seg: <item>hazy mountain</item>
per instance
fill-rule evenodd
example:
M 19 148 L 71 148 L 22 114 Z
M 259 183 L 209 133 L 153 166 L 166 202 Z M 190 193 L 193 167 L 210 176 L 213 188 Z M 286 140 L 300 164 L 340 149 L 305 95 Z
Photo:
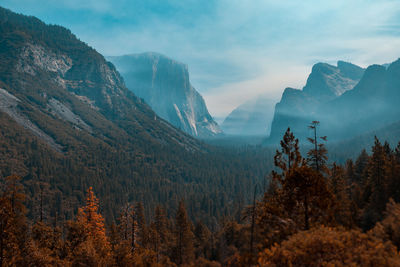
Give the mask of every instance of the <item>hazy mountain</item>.
M 400 110 L 399 104 L 400 102 L 400 59 L 386 67 L 379 65 L 373 65 L 368 67 L 359 83 L 352 90 L 345 93 L 339 97 L 320 107 L 318 111 L 320 115 L 321 121 L 325 122 L 321 129 L 328 132 L 335 139 L 341 139 L 360 134 L 383 127 L 399 120 Z
M 366 149 L 369 153 L 374 144 L 374 137 L 376 136 L 382 143 L 386 141 L 393 147 L 397 146 L 399 142 L 400 132 L 400 120 L 386 125 L 382 127 L 367 131 L 361 134 L 353 136 L 349 138 L 345 138 L 337 142 L 329 142 L 328 145 L 329 160 L 338 162 L 339 163 L 345 163 L 346 159 L 353 158 L 351 159 L 356 159 L 359 155 L 362 149 Z
M 303 142 L 310 133 L 306 126 L 315 119 L 321 122 L 319 130 L 322 135 L 327 135 L 331 141 L 338 141 L 347 140 L 359 136 L 366 136 L 369 132 L 385 129 L 385 136 L 390 136 L 390 129 L 395 129 L 389 126 L 399 121 L 400 109 L 399 105 L 400 101 L 400 59 L 386 66 L 378 65 L 371 65 L 364 71 L 353 65 L 345 64 L 346 68 L 343 72 L 343 64 L 338 64 L 339 72 L 334 76 L 330 75 L 326 76 L 325 83 L 319 83 L 312 80 L 318 75 L 312 75 L 317 70 L 315 66 L 303 90 L 286 89 L 280 102 L 276 106 L 270 142 L 282 135 L 285 128 L 290 127 Z M 325 75 L 328 69 L 332 69 L 332 65 L 324 70 Z M 362 78 L 356 83 L 362 72 Z M 354 84 L 354 88 L 349 90 Z
M 122 78 L 113 65 L 92 48 L 80 41 L 68 30 L 59 26 L 47 25 L 36 18 L 20 15 L 0 7 L 0 176 L 4 177 L 11 174 L 21 175 L 29 198 L 38 196 L 39 183 L 46 185 L 46 196 L 52 199 L 46 205 L 46 211 L 57 211 L 60 218 L 72 219 L 78 206 L 84 201 L 84 193 L 91 185 L 101 200 L 102 212 L 110 223 L 119 216 L 121 206 L 136 201 L 144 201 L 146 216 L 152 215 L 156 205 L 162 204 L 169 214 L 175 213 L 179 200 L 184 198 L 190 210 L 190 216 L 214 225 L 220 217 L 229 215 L 237 210 L 238 202 L 247 204 L 253 191 L 254 185 L 268 172 L 272 164 L 264 159 L 270 155 L 261 149 L 259 153 L 218 149 L 207 145 L 178 129 L 158 116 L 147 104 L 126 88 Z M 28 206 L 29 216 L 34 217 L 35 207 Z M 38 203 L 33 200 L 29 205 Z
M 274 109 L 276 102 L 267 97 L 263 96 L 258 97 L 248 101 L 234 109 L 225 119 L 221 126 L 225 134 L 234 135 L 246 136 L 250 136 L 263 135 L 261 136 L 269 135 L 271 123 L 273 118 Z
M 210 137 L 221 133 L 219 126 L 210 115 L 203 98 L 193 87 L 190 83 L 188 69 L 187 65 L 183 64 L 157 53 L 145 53 L 141 54 L 128 55 L 117 57 L 109 57 L 123 76 L 128 88 L 138 96 L 144 99 L 158 115 L 166 120 L 178 128 L 194 136 L 203 137 Z
M 339 61 L 336 67 L 325 63 L 319 63 L 314 65 L 311 73 L 308 78 L 305 86 L 302 90 L 290 88 L 285 89 L 280 102 L 276 106 L 273 120 L 271 128 L 271 134 L 268 142 L 276 143 L 282 136 L 284 132 L 290 126 L 296 135 L 302 139 L 309 135 L 307 125 L 313 120 L 320 117 L 320 113 L 319 109 L 329 102 L 337 98 L 354 87 L 359 81 L 364 73 L 364 69 L 350 63 Z

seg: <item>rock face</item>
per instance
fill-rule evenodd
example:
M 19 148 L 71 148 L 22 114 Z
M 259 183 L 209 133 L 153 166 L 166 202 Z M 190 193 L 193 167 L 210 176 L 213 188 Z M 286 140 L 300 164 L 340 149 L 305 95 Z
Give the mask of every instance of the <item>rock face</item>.
M 308 135 L 307 125 L 313 120 L 323 120 L 321 110 L 325 105 L 336 99 L 354 87 L 359 81 L 364 73 L 364 69 L 350 63 L 339 61 L 336 67 L 325 63 L 319 63 L 314 65 L 303 90 L 288 88 L 285 89 L 280 102 L 276 106 L 273 120 L 271 128 L 271 135 L 267 142 L 274 143 L 280 140 L 283 134 L 289 126 L 299 139 L 305 139 Z
M 343 139 L 362 134 L 365 132 L 384 127 L 395 122 L 400 121 L 400 59 L 386 67 L 379 65 L 373 65 L 368 67 L 359 83 L 353 89 L 347 92 L 323 106 L 319 107 L 319 112 L 327 123 L 325 128 L 329 126 L 333 128 L 332 136 L 339 139 Z M 328 131 L 328 129 L 323 130 Z
M 175 61 L 157 53 L 144 53 L 117 57 L 109 57 L 109 60 L 113 62 L 124 78 L 128 88 L 138 96 L 144 99 L 158 115 L 166 120 L 176 127 L 196 137 L 211 137 L 221 133 L 219 126 L 210 115 L 202 97 L 193 87 L 190 83 L 188 69 L 187 65 Z
M 260 96 L 249 101 L 241 105 L 232 111 L 225 119 L 221 126 L 221 127 L 225 134 L 233 135 L 248 136 L 264 136 L 270 134 L 270 130 L 271 124 L 273 117 L 275 104 L 276 102 L 264 96 Z
M 124 142 L 139 152 L 149 148 L 157 150 L 160 146 L 183 147 L 188 150 L 197 150 L 200 146 L 198 141 L 176 129 L 156 115 L 149 106 L 127 89 L 122 78 L 112 63 L 106 61 L 102 55 L 76 38 L 69 30 L 59 26 L 47 25 L 35 18 L 22 16 L 0 7 L 0 78 L 0 109 L 18 124 L 46 143 L 56 151 L 68 153 L 68 148 L 75 147 L 76 144 L 105 143 L 112 146 Z
M 315 65 L 305 87 L 301 90 L 287 88 L 283 94 L 281 101 L 276 106 L 270 139 L 266 142 L 273 143 L 278 141 L 286 128 L 290 127 L 303 143 L 310 133 L 307 127 L 311 121 L 316 120 L 321 122 L 319 129 L 321 135 L 327 135 L 330 141 L 354 140 L 358 136 L 370 136 L 366 134 L 384 128 L 385 136 L 391 136 L 390 130 L 395 128 L 389 125 L 399 125 L 400 104 L 400 59 L 386 66 L 378 65 L 371 65 L 365 70 L 348 63 L 339 62 L 337 68 L 326 64 L 319 64 Z

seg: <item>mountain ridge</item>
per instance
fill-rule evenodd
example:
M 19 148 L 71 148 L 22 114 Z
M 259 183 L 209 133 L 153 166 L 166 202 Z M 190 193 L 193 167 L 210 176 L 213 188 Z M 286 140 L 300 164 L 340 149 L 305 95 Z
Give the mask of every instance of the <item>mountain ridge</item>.
M 269 135 L 270 131 L 270 126 L 272 121 L 274 108 L 276 102 L 268 97 L 264 96 L 259 96 L 244 103 L 237 107 L 226 117 L 221 125 L 221 127 L 224 133 L 229 135 L 252 136 L 262 136 Z
M 190 83 L 189 76 L 188 66 L 159 53 L 151 52 L 134 54 L 112 57 L 108 57 L 117 67 L 124 77 L 128 88 L 151 106 L 156 113 L 176 127 L 190 134 L 201 138 L 214 136 L 221 133 L 219 126 L 213 119 L 209 113 L 203 98 Z
M 319 117 L 319 108 L 352 90 L 357 84 L 364 73 L 364 69 L 353 64 L 338 60 L 337 67 L 326 63 L 318 63 L 314 65 L 305 85 L 302 90 L 287 87 L 284 91 L 280 102 L 276 104 L 273 121 L 271 127 L 271 134 L 266 143 L 276 143 L 289 126 L 299 138 L 305 140 L 308 135 L 307 126 L 309 123 Z

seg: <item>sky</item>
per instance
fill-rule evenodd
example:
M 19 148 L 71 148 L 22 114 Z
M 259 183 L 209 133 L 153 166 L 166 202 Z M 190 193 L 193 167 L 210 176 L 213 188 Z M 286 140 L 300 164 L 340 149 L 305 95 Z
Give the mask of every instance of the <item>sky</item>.
M 313 64 L 320 62 L 335 64 L 340 59 L 365 67 L 372 64 L 381 64 L 391 62 L 400 57 L 400 0 L 394 0 L 273 0 L 198 0 L 0 0 L 0 5 L 16 12 L 35 16 L 47 23 L 61 25 L 70 29 L 79 38 L 106 56 L 122 55 L 152 51 L 158 52 L 188 65 L 192 84 L 204 97 L 211 115 L 219 122 L 237 106 L 259 95 L 263 95 L 279 101 L 282 92 L 286 87 L 303 88 Z

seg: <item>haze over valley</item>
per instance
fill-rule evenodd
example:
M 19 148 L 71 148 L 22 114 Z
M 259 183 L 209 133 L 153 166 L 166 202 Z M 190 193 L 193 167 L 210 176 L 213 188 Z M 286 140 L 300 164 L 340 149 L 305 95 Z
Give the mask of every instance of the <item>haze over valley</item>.
M 0 9 L 0 266 L 321 266 L 400 266 L 400 57 L 400 4 L 395 1 L 336 1 L 328 4 L 315 1 L 183 1 L 96 1 L 4 0 Z

